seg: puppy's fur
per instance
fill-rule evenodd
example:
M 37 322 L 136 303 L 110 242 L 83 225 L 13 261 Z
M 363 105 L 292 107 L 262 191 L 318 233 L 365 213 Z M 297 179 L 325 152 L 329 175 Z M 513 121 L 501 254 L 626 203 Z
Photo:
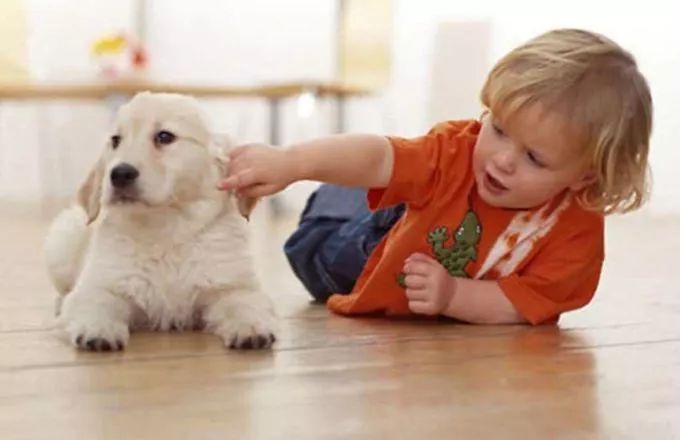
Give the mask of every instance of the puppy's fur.
M 204 329 L 218 335 L 231 348 L 268 348 L 275 340 L 275 317 L 270 300 L 260 290 L 249 253 L 247 218 L 254 204 L 253 200 L 236 201 L 230 194 L 216 190 L 216 185 L 226 173 L 225 145 L 211 134 L 205 119 L 194 99 L 181 95 L 140 93 L 120 109 L 112 135 L 101 156 L 79 191 L 76 205 L 61 212 L 52 223 L 45 244 L 48 271 L 60 295 L 57 304 L 58 322 L 75 345 L 83 349 L 102 351 L 122 349 L 128 342 L 130 329 L 147 328 L 162 330 Z M 122 165 L 137 172 L 121 185 L 119 172 Z

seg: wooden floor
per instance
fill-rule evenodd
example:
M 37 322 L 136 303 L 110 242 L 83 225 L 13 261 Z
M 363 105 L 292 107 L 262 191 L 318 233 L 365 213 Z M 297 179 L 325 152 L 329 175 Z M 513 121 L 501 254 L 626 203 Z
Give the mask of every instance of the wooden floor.
M 288 270 L 279 248 L 294 223 L 257 220 L 253 225 L 257 232 L 256 252 L 266 288 L 275 300 L 283 322 L 279 342 L 271 352 L 228 352 L 215 336 L 200 334 L 134 334 L 127 351 L 117 354 L 79 353 L 60 339 L 52 327 L 53 294 L 42 267 L 41 246 L 46 223 L 29 217 L 1 213 L 0 222 L 2 280 L 0 284 L 0 439 L 306 439 L 403 439 L 558 438 L 665 439 L 680 437 L 680 219 L 651 220 L 641 216 L 613 220 L 608 231 L 608 261 L 597 299 L 588 308 L 564 317 L 560 327 L 491 327 L 366 319 L 348 319 L 329 315 L 322 306 L 312 306 Z

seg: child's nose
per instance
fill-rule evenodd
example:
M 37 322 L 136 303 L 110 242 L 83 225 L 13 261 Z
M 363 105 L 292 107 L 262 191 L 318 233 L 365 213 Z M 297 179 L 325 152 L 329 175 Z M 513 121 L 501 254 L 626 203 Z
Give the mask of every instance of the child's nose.
M 510 149 L 505 149 L 505 150 L 498 152 L 493 156 L 492 160 L 495 166 L 501 171 L 505 173 L 512 174 L 515 170 L 515 161 L 514 152 Z

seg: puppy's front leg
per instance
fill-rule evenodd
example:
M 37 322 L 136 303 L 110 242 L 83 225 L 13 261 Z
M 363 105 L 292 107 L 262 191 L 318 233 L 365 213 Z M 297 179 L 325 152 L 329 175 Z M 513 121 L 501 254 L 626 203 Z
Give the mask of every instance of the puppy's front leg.
M 122 350 L 129 340 L 129 325 L 132 309 L 130 303 L 125 299 L 115 295 L 95 283 L 89 286 L 85 283 L 76 286 L 73 292 L 67 295 L 64 300 L 61 314 L 58 319 L 58 323 L 66 330 L 72 343 L 80 349 L 96 351 L 111 351 Z
M 268 297 L 258 291 L 244 289 L 232 291 L 219 295 L 214 302 L 206 307 L 204 317 L 206 324 L 206 330 L 212 332 L 221 337 L 226 347 L 234 349 L 248 349 L 269 348 L 276 340 L 275 332 L 276 320 L 272 305 Z

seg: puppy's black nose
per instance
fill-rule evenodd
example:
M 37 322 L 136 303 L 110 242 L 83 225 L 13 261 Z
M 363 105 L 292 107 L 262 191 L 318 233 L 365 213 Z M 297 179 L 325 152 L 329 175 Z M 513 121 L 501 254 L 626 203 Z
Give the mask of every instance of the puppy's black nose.
M 115 166 L 111 171 L 110 177 L 112 185 L 116 188 L 124 188 L 130 186 L 136 180 L 139 175 L 139 171 L 131 165 L 126 163 L 122 163 Z

